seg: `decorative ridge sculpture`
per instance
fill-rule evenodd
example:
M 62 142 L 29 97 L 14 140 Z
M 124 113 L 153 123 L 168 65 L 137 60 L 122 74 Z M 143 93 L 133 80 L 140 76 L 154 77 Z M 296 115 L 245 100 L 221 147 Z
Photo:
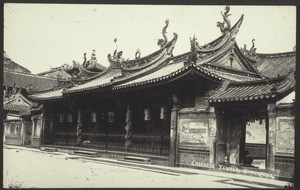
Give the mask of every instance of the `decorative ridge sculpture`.
M 139 49 L 137 49 L 135 55 L 135 59 L 139 59 L 141 55 L 141 53 Z
M 230 6 L 226 6 L 225 9 L 224 15 L 221 10 L 221 12 L 222 18 L 223 16 L 223 22 L 219 22 L 219 20 L 217 23 L 217 27 L 219 27 L 221 32 L 223 33 L 221 34 L 224 34 L 228 32 L 231 27 L 231 23 L 229 19 L 227 18 L 232 14 L 228 14 L 230 10 Z M 226 23 L 226 27 L 225 25 Z
M 168 19 L 165 21 L 165 25 L 162 30 L 162 34 L 164 39 L 159 39 L 157 43 L 157 45 L 158 45 L 162 48 L 165 46 L 168 40 L 167 39 L 166 32 L 167 34 L 166 30 L 169 24 L 169 20 Z
M 249 51 L 248 49 L 247 51 L 247 46 L 245 43 L 244 46 L 245 47 L 241 48 L 241 50 L 245 56 L 246 54 L 246 56 L 251 59 L 255 59 L 257 58 L 256 49 L 258 48 L 255 48 L 255 39 L 252 39 L 252 46 Z

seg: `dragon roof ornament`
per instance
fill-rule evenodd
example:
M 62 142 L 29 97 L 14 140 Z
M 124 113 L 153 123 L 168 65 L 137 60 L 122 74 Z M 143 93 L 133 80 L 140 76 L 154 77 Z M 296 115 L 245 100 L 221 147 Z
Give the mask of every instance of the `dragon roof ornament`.
M 219 22 L 218 20 L 217 25 L 217 27 L 219 27 L 221 32 L 223 33 L 221 34 L 224 34 L 228 32 L 229 31 L 231 27 L 231 23 L 229 19 L 227 18 L 232 14 L 228 14 L 230 10 L 230 6 L 226 6 L 225 8 L 225 12 L 223 14 L 221 10 L 221 14 L 223 18 L 223 22 Z
M 161 47 L 162 48 L 167 44 L 168 40 L 166 34 L 167 33 L 166 30 L 169 24 L 169 20 L 167 19 L 166 18 L 165 25 L 162 30 L 162 34 L 164 39 L 159 39 L 157 43 L 157 45 Z
M 256 49 L 258 48 L 255 48 L 255 39 L 252 39 L 252 46 L 249 51 L 248 49 L 247 51 L 247 46 L 245 43 L 244 46 L 245 47 L 241 48 L 241 51 L 244 52 L 242 53 L 248 57 L 246 58 L 249 58 L 253 60 L 256 60 L 257 58 Z

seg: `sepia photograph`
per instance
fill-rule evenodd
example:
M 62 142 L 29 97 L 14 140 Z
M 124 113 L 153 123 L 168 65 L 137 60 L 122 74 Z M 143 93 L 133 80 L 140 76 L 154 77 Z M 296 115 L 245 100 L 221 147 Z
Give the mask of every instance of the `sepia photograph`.
M 3 81 L 3 188 L 10 188 L 227 188 L 262 188 L 293 189 L 295 182 L 295 138 L 296 44 L 296 6 L 286 5 L 265 6 L 235 5 L 173 5 L 129 4 L 58 4 L 36 3 L 4 3 Z

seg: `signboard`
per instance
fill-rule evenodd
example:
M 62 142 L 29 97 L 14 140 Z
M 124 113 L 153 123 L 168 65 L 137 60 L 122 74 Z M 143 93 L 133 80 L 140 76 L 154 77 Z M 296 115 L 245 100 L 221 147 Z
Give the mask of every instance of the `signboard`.
M 268 172 L 253 170 L 249 168 L 245 168 L 241 167 L 241 168 L 233 166 L 219 165 L 217 165 L 210 163 L 201 162 L 193 161 L 191 164 L 198 167 L 205 168 L 209 169 L 213 171 L 220 171 L 232 173 L 245 175 L 252 176 L 268 178 L 274 179 L 274 175 L 277 176 L 278 176 L 279 171 L 277 170 L 276 170 L 272 173 L 273 172 L 268 173 Z
M 207 144 L 208 142 L 208 122 L 198 121 L 199 122 L 194 122 L 186 123 L 188 122 L 183 123 L 180 127 L 180 131 L 179 135 L 180 135 L 179 141 L 180 143 L 197 144 Z

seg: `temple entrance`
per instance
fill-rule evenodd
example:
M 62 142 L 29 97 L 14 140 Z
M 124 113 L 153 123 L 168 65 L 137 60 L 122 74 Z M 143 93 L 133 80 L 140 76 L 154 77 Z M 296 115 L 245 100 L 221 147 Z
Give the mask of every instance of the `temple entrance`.
M 266 107 L 262 106 L 253 106 L 246 109 L 242 106 L 233 108 L 233 107 L 222 108 L 218 108 L 217 125 L 216 157 L 216 164 L 234 165 L 243 167 L 247 167 L 255 169 L 267 169 L 268 126 L 266 108 Z

